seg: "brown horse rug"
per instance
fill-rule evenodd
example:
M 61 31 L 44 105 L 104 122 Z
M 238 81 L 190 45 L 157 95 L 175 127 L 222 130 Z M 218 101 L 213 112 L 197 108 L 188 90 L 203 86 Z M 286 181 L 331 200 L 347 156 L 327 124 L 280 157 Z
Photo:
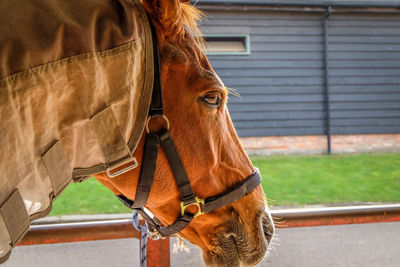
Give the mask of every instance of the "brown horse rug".
M 144 9 L 139 1 L 123 0 L 116 1 L 106 0 L 69 1 L 46 0 L 42 1 L 4 0 L 0 2 L 0 203 L 0 262 L 5 261 L 11 250 L 28 230 L 30 221 L 49 214 L 52 202 L 69 183 L 73 177 L 82 177 L 105 171 L 111 176 L 123 165 L 133 168 L 138 164 L 132 156 L 144 129 L 151 98 L 154 70 L 151 31 Z

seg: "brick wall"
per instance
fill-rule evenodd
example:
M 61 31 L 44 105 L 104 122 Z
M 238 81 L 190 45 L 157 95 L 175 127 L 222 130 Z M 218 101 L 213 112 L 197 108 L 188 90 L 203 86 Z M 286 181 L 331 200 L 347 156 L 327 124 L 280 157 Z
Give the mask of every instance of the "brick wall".
M 240 138 L 247 152 L 251 155 L 290 154 L 322 154 L 327 152 L 327 136 L 277 136 L 275 137 L 248 137 Z M 373 152 L 396 152 L 400 153 L 400 134 L 380 134 L 376 135 L 333 135 L 331 140 L 332 144 L 332 153 L 350 153 Z

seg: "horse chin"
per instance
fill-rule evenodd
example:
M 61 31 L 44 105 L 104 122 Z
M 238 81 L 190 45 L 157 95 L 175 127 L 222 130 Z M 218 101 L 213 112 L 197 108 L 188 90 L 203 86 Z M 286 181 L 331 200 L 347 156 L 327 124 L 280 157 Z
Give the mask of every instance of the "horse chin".
M 224 231 L 218 233 L 212 243 L 213 250 L 202 253 L 204 262 L 207 266 L 227 266 L 231 267 L 238 266 L 253 266 L 260 262 L 265 256 L 269 246 L 272 240 L 275 228 L 272 220 L 270 214 L 262 212 L 256 217 L 255 223 L 255 227 L 253 226 L 253 231 L 247 231 L 248 227 L 237 220 L 226 223 L 225 226 L 227 226 Z

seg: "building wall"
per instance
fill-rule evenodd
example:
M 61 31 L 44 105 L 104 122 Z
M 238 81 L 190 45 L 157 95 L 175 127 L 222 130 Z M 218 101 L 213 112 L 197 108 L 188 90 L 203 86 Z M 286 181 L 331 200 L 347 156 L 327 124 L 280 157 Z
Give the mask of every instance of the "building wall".
M 379 15 L 370 14 L 358 15 L 354 14 L 350 15 L 338 14 L 331 17 L 329 24 L 329 60 L 330 74 L 329 81 L 332 103 L 332 133 L 337 134 L 351 134 L 366 133 L 370 134 L 385 133 L 400 133 L 400 15 Z
M 241 98 L 230 96 L 229 109 L 237 131 L 241 137 L 258 136 L 281 136 L 322 135 L 326 133 L 326 123 L 324 55 L 323 13 L 296 13 L 269 11 L 242 10 L 238 11 L 219 9 L 221 10 L 207 10 L 209 19 L 203 22 L 203 32 L 217 34 L 250 34 L 251 55 L 210 55 L 209 58 L 214 68 L 228 87 L 234 88 L 240 93 Z M 389 15 L 346 13 L 333 13 L 328 21 L 329 47 L 329 79 L 332 133 L 337 135 L 346 134 L 377 134 L 400 133 L 400 15 L 396 14 Z

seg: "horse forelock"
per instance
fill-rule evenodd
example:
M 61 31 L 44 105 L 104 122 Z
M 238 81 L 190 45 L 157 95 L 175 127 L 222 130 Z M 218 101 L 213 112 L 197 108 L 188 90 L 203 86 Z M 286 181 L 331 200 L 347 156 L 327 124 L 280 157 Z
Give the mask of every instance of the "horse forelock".
M 192 34 L 194 36 L 198 38 L 202 37 L 202 32 L 201 32 L 199 23 L 204 17 L 204 13 L 195 7 L 188 3 L 182 3 L 181 6 L 181 12 L 182 10 L 181 17 L 181 21 Z

